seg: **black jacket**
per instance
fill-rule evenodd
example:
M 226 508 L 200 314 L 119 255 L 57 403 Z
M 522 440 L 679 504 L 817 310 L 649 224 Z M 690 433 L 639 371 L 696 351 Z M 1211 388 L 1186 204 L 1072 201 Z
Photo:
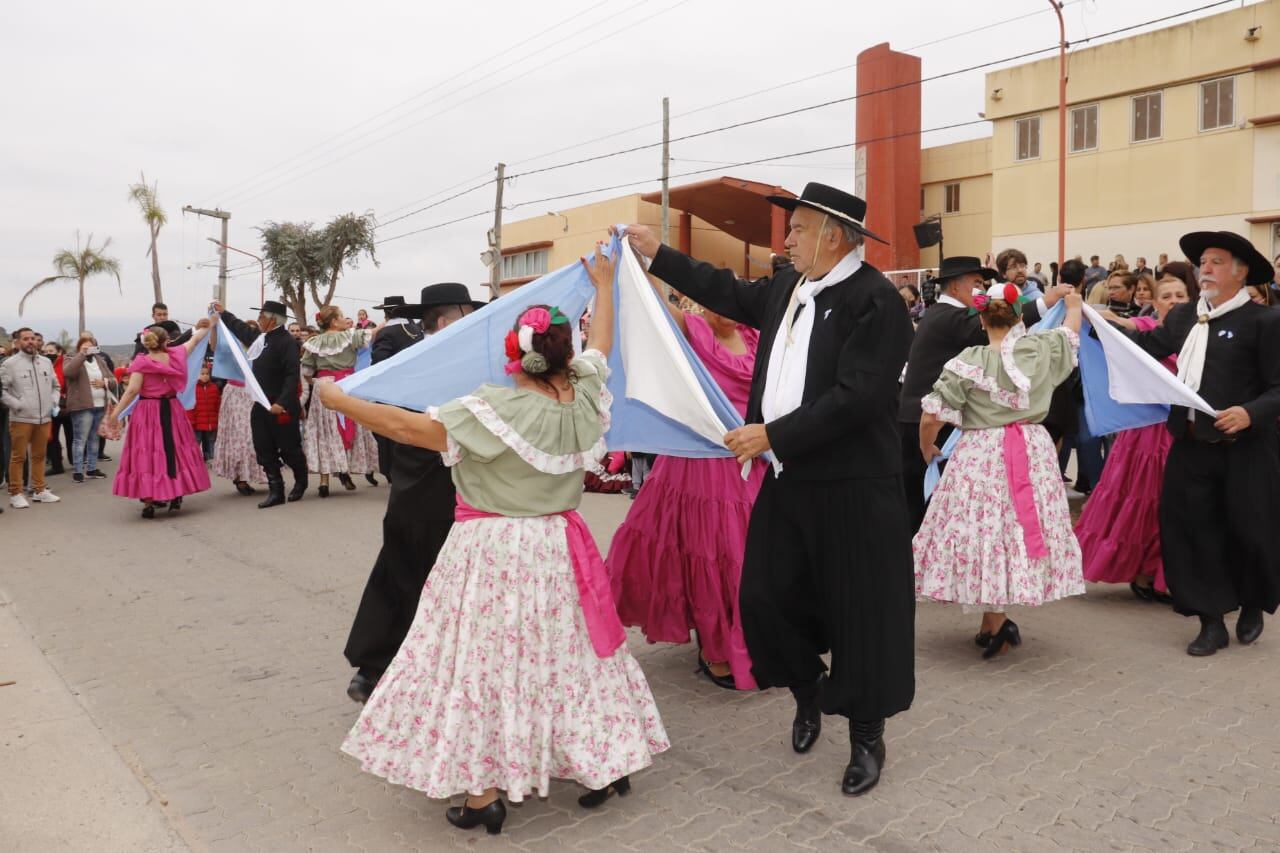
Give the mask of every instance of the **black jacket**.
M 1249 429 L 1236 435 L 1245 440 L 1258 436 L 1274 436 L 1280 412 L 1280 313 L 1252 302 L 1209 322 L 1209 337 L 1198 395 L 1218 411 L 1239 405 L 1249 413 L 1252 423 Z M 1197 322 L 1196 304 L 1187 303 L 1173 307 L 1163 324 L 1148 332 L 1129 332 L 1130 337 L 1153 358 L 1162 359 L 1179 352 L 1186 338 Z M 1196 412 L 1195 439 L 1213 441 L 1226 437 L 1214 427 L 1214 418 L 1202 412 Z M 1187 407 L 1173 406 L 1168 421 L 1168 428 L 1175 439 L 1187 436 Z
M 978 316 L 965 308 L 937 302 L 926 310 L 917 328 L 910 348 L 906 374 L 902 386 L 898 420 L 904 423 L 919 423 L 921 416 L 921 398 L 929 393 L 940 376 L 946 363 L 968 347 L 984 345 L 989 341 Z
M 411 322 L 386 326 L 379 331 L 374 341 L 371 354 L 371 363 L 376 364 L 387 359 L 424 339 L 425 335 L 417 323 Z
M 279 404 L 289 414 L 295 418 L 300 417 L 300 346 L 284 326 L 280 326 L 266 333 L 266 341 L 263 351 L 252 363 L 255 378 L 270 402 Z M 221 316 L 226 325 L 245 347 L 249 347 L 261 333 L 237 318 L 230 312 L 224 311 Z
M 875 268 L 865 263 L 849 279 L 821 291 L 807 310 L 816 310 L 801 407 L 766 425 L 772 449 L 784 466 L 784 480 L 824 480 L 892 476 L 901 474 L 900 438 L 897 426 L 898 382 L 911 343 L 912 327 L 905 304 L 893 285 Z M 664 246 L 654 259 L 649 272 L 715 312 L 761 331 L 746 419 L 747 423 L 762 423 L 761 404 L 771 349 L 799 275 L 792 267 L 784 267 L 772 276 L 750 282 Z

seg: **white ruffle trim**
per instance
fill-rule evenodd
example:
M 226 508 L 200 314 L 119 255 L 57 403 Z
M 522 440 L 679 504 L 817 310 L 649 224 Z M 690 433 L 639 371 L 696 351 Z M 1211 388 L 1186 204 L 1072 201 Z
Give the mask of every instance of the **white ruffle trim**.
M 921 403 L 922 410 L 934 415 L 939 419 L 947 423 L 953 424 L 957 427 L 962 427 L 962 412 L 946 405 L 937 394 L 931 393 L 922 398 Z
M 1007 334 L 1001 343 L 1000 354 L 1003 367 L 1017 389 L 1025 397 L 1030 387 L 1030 380 L 1018 367 L 1014 358 L 1013 350 L 1018 340 L 1025 336 L 1027 332 L 1025 325 L 1019 321 Z
M 1052 330 L 1060 333 L 1066 336 L 1070 345 L 1071 355 L 1071 359 L 1073 367 L 1078 367 L 1078 352 L 1080 344 L 1080 339 L 1078 333 L 1068 327 L 1060 326 Z
M 443 464 L 448 467 L 455 465 L 461 460 L 462 453 L 461 448 L 451 435 L 446 432 L 446 449 L 441 454 Z M 427 409 L 426 414 L 433 420 L 437 422 L 441 422 L 439 415 L 439 408 L 434 406 Z
M 952 373 L 970 382 L 976 387 L 987 392 L 995 403 L 1009 409 L 1023 411 L 1029 408 L 1029 394 L 1025 391 L 1009 391 L 1000 387 L 995 378 L 985 374 L 982 367 L 963 360 L 958 356 L 945 363 L 944 370 Z
M 587 451 L 556 455 L 548 453 L 534 446 L 501 418 L 488 402 L 473 394 L 459 398 L 459 402 L 470 412 L 485 429 L 500 440 L 523 460 L 540 472 L 551 475 L 563 475 L 578 470 L 590 470 L 607 452 L 603 433 L 598 441 Z M 601 417 L 602 425 L 607 419 L 607 401 L 602 393 L 601 406 Z
M 338 355 L 349 349 L 357 349 L 353 342 L 356 330 L 344 330 L 333 332 L 326 332 L 308 339 L 301 347 L 306 351 L 320 357 L 330 357 Z

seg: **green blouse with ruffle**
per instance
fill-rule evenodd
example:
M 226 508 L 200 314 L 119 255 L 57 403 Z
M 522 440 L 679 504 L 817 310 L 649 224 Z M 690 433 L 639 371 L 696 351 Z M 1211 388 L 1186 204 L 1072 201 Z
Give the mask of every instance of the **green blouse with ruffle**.
M 549 515 L 578 508 L 584 488 L 584 471 L 594 469 L 605 453 L 604 434 L 608 429 L 611 398 L 605 384 L 609 372 L 602 354 L 590 349 L 572 362 L 571 383 L 575 393 L 573 402 L 560 402 L 533 391 L 492 384 L 488 384 L 429 413 L 448 430 L 448 448 L 442 455 L 446 465 L 452 466 L 452 479 L 462 500 L 481 511 L 516 517 Z

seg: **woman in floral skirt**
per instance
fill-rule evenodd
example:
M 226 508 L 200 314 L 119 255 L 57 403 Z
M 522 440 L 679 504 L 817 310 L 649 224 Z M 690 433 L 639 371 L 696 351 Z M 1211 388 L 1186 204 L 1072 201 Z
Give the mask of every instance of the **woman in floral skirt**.
M 644 675 L 625 645 L 625 633 L 613 606 L 606 569 L 577 511 L 584 486 L 584 470 L 603 455 L 611 399 L 604 385 L 612 333 L 612 264 L 598 252 L 588 268 L 596 291 L 595 319 L 586 352 L 573 359 L 572 324 L 556 309 L 537 305 L 524 312 L 505 342 L 515 387 L 488 384 L 425 415 L 350 398 L 330 382 L 317 383 L 323 404 L 398 442 L 441 451 L 458 491 L 457 519 L 427 581 L 413 626 L 342 746 L 367 771 L 441 799 L 465 793 L 464 804 L 447 809 L 446 818 L 458 828 L 500 832 L 507 811 L 499 792 L 515 803 L 532 794 L 547 796 L 551 778 L 575 780 L 589 789 L 578 802 L 589 809 L 630 790 L 629 777 L 670 746 Z
M 1016 286 L 1000 282 L 973 300 L 990 344 L 967 348 L 946 364 L 931 393 L 922 398 L 921 449 L 927 463 L 940 453 L 934 442 L 945 421 L 963 429 L 914 542 L 917 594 L 923 599 L 963 604 L 967 612 L 981 609 L 983 616 L 976 642 L 985 649 L 982 656 L 989 659 L 1021 643 L 1019 628 L 1004 612 L 1009 605 L 1036 605 L 1084 592 L 1080 549 L 1072 530 L 1069 508 L 1052 441 L 1040 423 L 1047 414 L 1053 389 L 1067 379 L 1075 366 L 1081 315 L 1080 295 L 1066 295 L 1067 313 L 1064 325 L 1044 334 L 1027 335 L 1021 320 L 1021 296 Z
M 320 474 L 319 494 L 323 498 L 329 496 L 329 477 L 336 473 L 345 490 L 356 489 L 350 474 L 363 474 L 371 486 L 379 484 L 373 474 L 377 467 L 377 446 L 372 433 L 352 420 L 345 419 L 317 404 L 309 406 L 303 443 L 309 471 Z M 329 305 L 315 315 L 322 331 L 302 344 L 301 371 L 308 388 L 302 399 L 302 406 L 307 409 L 310 385 L 318 378 L 342 379 L 354 372 L 358 351 L 370 345 L 376 329 L 354 329 L 338 307 Z

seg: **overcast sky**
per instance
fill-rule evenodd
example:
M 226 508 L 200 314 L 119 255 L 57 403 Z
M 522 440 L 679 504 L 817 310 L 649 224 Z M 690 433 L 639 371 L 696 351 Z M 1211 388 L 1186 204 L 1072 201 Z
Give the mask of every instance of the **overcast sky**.
M 660 119 L 662 96 L 672 98 L 673 137 L 853 94 L 856 73 L 849 69 L 684 116 L 692 110 L 853 63 L 858 51 L 884 41 L 922 56 L 925 76 L 1057 43 L 1056 21 L 1045 0 L 900 0 L 885 4 L 824 0 L 692 0 L 417 3 L 369 0 L 362 3 L 129 0 L 114 3 L 45 1 L 8 4 L 0 34 L 0 112 L 8 129 L 0 138 L 0 326 L 31 325 L 51 335 L 76 326 L 76 284 L 54 284 L 31 298 L 20 322 L 17 301 L 32 284 L 52 272 L 51 257 L 77 237 L 112 238 L 111 252 L 123 264 L 123 297 L 108 278 L 87 282 L 88 323 L 105 344 L 130 340 L 147 316 L 152 296 L 147 231 L 125 193 L 140 171 L 156 181 L 170 220 L 158 243 L 164 293 L 177 319 L 197 319 L 216 282 L 216 222 L 182 214 L 183 204 L 231 210 L 230 244 L 258 251 L 257 227 L 267 220 L 323 222 L 341 212 L 374 210 L 383 221 L 483 181 L 501 159 L 512 173 L 660 140 L 659 123 L 545 157 L 550 152 Z M 489 215 L 386 243 L 378 248 L 379 268 L 367 263 L 345 274 L 337 301 L 349 314 L 387 293 L 411 295 L 432 281 L 463 280 L 479 293 L 488 273 L 480 262 Z M 673 145 L 673 174 L 852 141 L 855 105 L 851 102 Z M 506 187 L 508 222 L 630 192 L 657 189 L 660 150 L 650 150 L 516 180 Z M 1066 7 L 1069 40 L 1203 5 L 1208 0 L 1076 0 Z M 852 187 L 852 149 L 730 170 L 723 172 L 800 189 L 808 179 Z M 924 84 L 923 127 L 972 120 L 982 108 L 982 71 Z M 490 187 L 379 229 L 382 239 L 493 208 Z M 233 273 L 227 307 L 239 311 L 258 304 L 256 267 Z M 926 146 L 990 133 L 987 124 L 924 136 Z M 637 187 L 536 204 L 540 198 L 646 179 Z

